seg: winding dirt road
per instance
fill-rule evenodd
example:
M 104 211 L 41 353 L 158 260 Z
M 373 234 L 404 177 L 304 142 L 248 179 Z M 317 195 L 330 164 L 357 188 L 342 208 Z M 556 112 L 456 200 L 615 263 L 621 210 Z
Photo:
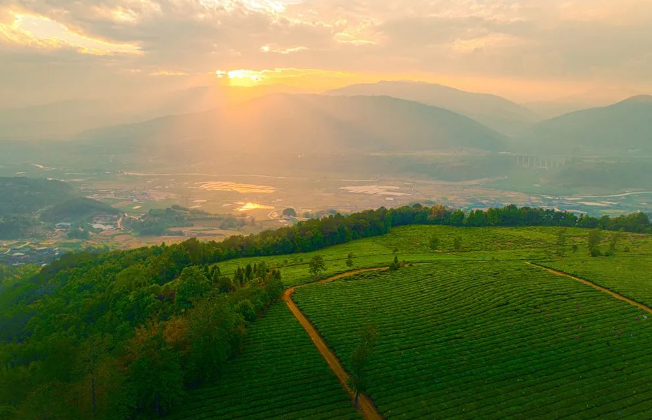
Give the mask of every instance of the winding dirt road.
M 561 271 L 556 270 L 531 262 L 527 262 L 527 264 L 544 270 L 556 275 L 569 278 L 578 281 L 595 289 L 607 293 L 617 299 L 621 300 L 639 308 L 652 314 L 652 308 L 628 298 L 604 287 L 598 285 L 589 281 L 569 274 Z
M 296 289 L 307 285 L 291 287 L 284 292 L 283 299 L 292 313 L 305 330 L 330 368 L 336 375 L 343 388 L 348 392 L 353 400 L 354 394 L 347 384 L 350 375 L 345 370 L 341 363 L 333 351 L 329 349 L 326 343 L 317 330 L 304 315 L 292 299 L 292 295 Z M 358 410 L 363 417 L 368 420 L 383 420 L 382 416 L 376 409 L 370 398 L 364 394 L 359 395 L 359 405 Z M 382 268 L 360 269 L 351 271 L 330 277 L 324 280 L 318 281 L 318 283 L 324 284 L 335 280 L 348 277 L 365 272 L 387 270 L 389 267 L 380 267 Z

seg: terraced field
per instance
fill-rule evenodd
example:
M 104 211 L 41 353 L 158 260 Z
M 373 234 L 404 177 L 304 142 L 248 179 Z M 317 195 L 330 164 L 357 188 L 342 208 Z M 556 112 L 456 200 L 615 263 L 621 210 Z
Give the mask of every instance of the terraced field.
M 387 235 L 359 240 L 310 253 L 265 257 L 235 259 L 218 264 L 224 273 L 232 273 L 239 266 L 262 261 L 282 269 L 284 283 L 289 287 L 309 283 L 315 280 L 308 273 L 308 261 L 315 255 L 322 255 L 326 261 L 327 270 L 322 274 L 322 278 L 352 270 L 345 263 L 349 252 L 354 254 L 354 268 L 363 268 L 376 267 L 389 264 L 396 254 L 401 260 L 413 262 L 424 262 L 444 260 L 487 260 L 495 259 L 504 260 L 551 260 L 556 254 L 556 245 L 558 228 L 458 228 L 446 226 L 407 226 L 395 228 Z M 586 245 L 586 230 L 578 229 L 568 229 L 568 248 L 574 243 Z M 440 247 L 436 251 L 429 248 L 429 239 L 434 236 L 440 239 Z M 454 239 L 461 238 L 461 248 L 455 252 L 453 245 Z
M 614 257 L 589 258 L 591 257 L 565 259 L 546 263 L 545 266 L 583 278 L 648 306 L 652 306 L 652 257 L 648 256 L 620 254 Z
M 273 306 L 265 316 L 250 327 L 242 354 L 229 363 L 224 374 L 213 384 L 191 392 L 183 406 L 178 408 L 170 418 L 176 420 L 188 419 L 197 420 L 220 419 L 359 419 L 357 412 L 353 409 L 349 398 L 303 329 L 284 304 L 279 302 Z
M 564 418 L 622 418 L 649 419 L 652 415 L 652 389 L 648 387 L 652 366 L 652 319 L 635 307 L 573 280 L 518 262 L 439 261 L 432 264 L 407 267 L 393 273 L 381 272 L 368 273 L 326 284 L 309 285 L 295 291 L 294 298 L 347 368 L 359 330 L 366 324 L 376 325 L 380 342 L 370 363 L 369 394 L 381 413 L 390 419 L 445 418 L 557 419 Z

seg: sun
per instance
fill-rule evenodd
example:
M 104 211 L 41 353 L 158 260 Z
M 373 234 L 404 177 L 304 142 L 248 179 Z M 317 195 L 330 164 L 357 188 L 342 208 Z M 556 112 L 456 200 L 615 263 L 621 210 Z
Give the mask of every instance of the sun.
M 227 79 L 229 86 L 248 87 L 256 86 L 265 80 L 264 72 L 251 70 L 240 69 L 238 70 L 231 70 L 229 71 L 217 70 L 216 75 L 218 79 Z

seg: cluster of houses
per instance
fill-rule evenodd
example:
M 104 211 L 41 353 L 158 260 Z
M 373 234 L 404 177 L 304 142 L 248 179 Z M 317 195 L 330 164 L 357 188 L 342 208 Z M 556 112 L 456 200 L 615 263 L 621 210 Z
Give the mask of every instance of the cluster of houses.
M 33 246 L 28 243 L 20 245 L 13 245 L 3 249 L 0 249 L 0 264 L 5 265 L 11 265 L 16 266 L 28 264 L 44 265 L 54 260 L 60 256 L 62 252 L 58 247 Z

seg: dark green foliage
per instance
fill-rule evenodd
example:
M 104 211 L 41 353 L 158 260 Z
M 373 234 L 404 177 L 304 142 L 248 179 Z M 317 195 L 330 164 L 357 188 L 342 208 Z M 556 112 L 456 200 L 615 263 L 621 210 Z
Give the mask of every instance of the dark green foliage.
M 617 245 L 621 238 L 622 238 L 623 234 L 622 232 L 616 232 L 618 233 L 611 234 L 609 241 L 609 248 L 606 254 L 607 255 L 609 256 L 614 255 L 617 250 Z
M 235 307 L 236 311 L 247 321 L 250 322 L 254 321 L 257 317 L 256 311 L 254 305 L 248 299 L 244 299 L 238 303 Z
M 373 347 L 377 339 L 377 333 L 374 325 L 367 325 L 360 333 L 359 342 L 351 354 L 351 369 L 349 381 L 349 385 L 355 393 L 354 407 L 358 405 L 359 394 L 366 392 L 368 386 L 367 371 L 367 366 L 368 360 L 372 353 Z
M 567 241 L 567 233 L 566 229 L 560 229 L 557 236 L 557 242 L 558 250 L 557 252 L 560 257 L 564 257 L 564 253 Z
M 439 249 L 439 244 L 440 242 L 439 237 L 435 236 L 432 236 L 429 241 L 429 245 L 430 249 L 435 250 Z
M 169 230 L 173 228 L 189 227 L 194 225 L 193 221 L 210 219 L 220 221 L 220 229 L 236 229 L 246 225 L 246 219 L 241 217 L 236 217 L 228 215 L 215 215 L 196 209 L 189 209 L 178 205 L 174 205 L 169 208 L 163 209 L 152 209 L 145 215 L 139 218 L 125 218 L 124 225 L 141 236 L 180 235 L 181 231 Z
M 89 239 L 90 235 L 89 231 L 87 229 L 74 227 L 76 228 L 73 228 L 68 232 L 67 237 L 71 239 Z
M 453 249 L 457 252 L 461 250 L 462 246 L 462 238 L 458 236 L 454 239 L 453 245 Z
M 240 350 L 245 329 L 243 323 L 243 312 L 250 317 L 247 321 L 252 321 L 257 317 L 252 304 L 246 299 L 238 302 L 233 310 L 224 296 L 215 295 L 198 303 L 190 312 L 187 317 L 188 323 L 188 337 L 189 349 L 186 360 L 187 365 L 186 370 L 189 383 L 199 383 L 215 377 L 221 370 L 226 362 L 232 355 L 237 354 Z M 246 306 L 247 310 L 242 311 Z
M 398 256 L 395 256 L 393 261 L 389 266 L 389 270 L 391 271 L 395 271 L 399 269 L 405 265 L 405 262 L 400 262 L 398 258 Z
M 49 206 L 60 203 L 74 196 L 75 192 L 71 186 L 63 182 L 54 180 L 22 178 L 24 177 L 8 178 L 0 177 L 0 212 L 0 216 L 20 214 L 30 214 Z
M 347 267 L 351 268 L 352 266 L 353 268 L 354 263 L 353 259 L 354 255 L 352 252 L 350 252 L 347 257 L 346 262 Z
M 57 204 L 43 211 L 40 216 L 41 220 L 48 223 L 71 222 L 87 220 L 98 215 L 116 215 L 120 212 L 109 205 L 92 199 L 81 197 L 76 197 Z
M 36 226 L 36 222 L 32 218 L 21 215 L 6 215 L 4 216 L 0 215 L 0 239 L 6 239 L 10 240 L 23 238 L 30 233 L 30 230 Z
M 596 257 L 601 255 L 600 246 L 602 239 L 602 233 L 599 228 L 595 228 L 590 231 L 588 235 L 588 246 L 589 252 L 591 256 Z
M 130 360 L 129 365 L 128 386 L 135 400 L 135 408 L 137 412 L 143 414 L 145 418 L 162 415 L 169 411 L 172 407 L 179 403 L 183 394 L 183 374 L 179 355 L 165 339 L 160 324 L 151 324 L 137 330 L 136 335 L 132 340 L 128 355 Z
M 297 213 L 296 213 L 295 209 L 291 208 L 287 208 L 283 210 L 283 216 L 290 217 L 297 217 Z
M 310 260 L 309 265 L 309 271 L 313 276 L 318 277 L 320 273 L 326 269 L 325 261 L 324 260 L 323 256 L 320 255 L 316 255 Z
M 188 308 L 192 306 L 193 301 L 200 299 L 203 295 L 210 291 L 213 287 L 210 281 L 198 267 L 186 267 L 182 272 L 174 287 L 175 293 L 175 302 L 178 307 L 182 309 Z
M 280 272 L 261 263 L 250 266 L 251 280 L 239 288 L 215 266 L 204 263 L 198 242 L 190 241 L 180 248 L 157 247 L 126 252 L 113 252 L 96 256 L 71 254 L 52 264 L 30 279 L 18 280 L 6 274 L 1 287 L 13 287 L 1 296 L 0 319 L 3 343 L 0 347 L 0 361 L 6 368 L 0 372 L 0 404 L 17 411 L 22 418 L 57 418 L 76 420 L 95 418 L 112 419 L 150 418 L 167 412 L 178 403 L 188 387 L 194 387 L 217 376 L 227 360 L 240 352 L 247 321 L 251 322 L 281 296 L 283 289 Z M 167 249 L 171 252 L 165 262 L 182 261 L 187 265 L 176 279 L 164 281 L 151 274 L 162 269 L 157 260 Z

